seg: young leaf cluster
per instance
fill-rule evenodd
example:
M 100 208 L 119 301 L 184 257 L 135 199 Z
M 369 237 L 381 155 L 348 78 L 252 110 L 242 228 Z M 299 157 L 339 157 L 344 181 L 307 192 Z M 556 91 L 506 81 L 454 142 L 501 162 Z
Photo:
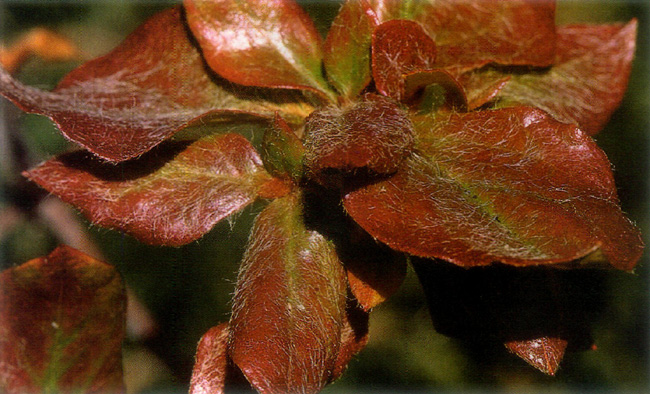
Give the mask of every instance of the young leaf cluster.
M 154 15 L 113 51 L 70 72 L 52 92 L 25 86 L 0 69 L 0 93 L 24 110 L 48 116 L 68 138 L 84 149 L 54 157 L 23 175 L 78 208 L 96 224 L 123 231 L 149 244 L 178 246 L 198 240 L 218 222 L 259 199 L 270 201 L 254 222 L 237 281 L 231 320 L 212 329 L 200 341 L 191 392 L 222 392 L 231 381 L 246 382 L 261 393 L 316 392 L 340 376 L 348 362 L 367 342 L 369 312 L 399 288 L 410 259 L 427 293 L 434 319 L 440 322 L 456 313 L 436 305 L 437 282 L 447 275 L 454 284 L 477 280 L 472 276 L 459 279 L 457 267 L 472 268 L 471 274 L 513 278 L 533 272 L 536 294 L 561 294 L 553 290 L 564 283 L 552 267 L 607 266 L 631 272 L 644 249 L 639 231 L 620 209 L 609 161 L 590 136 L 601 130 L 625 93 L 635 46 L 636 20 L 624 24 L 555 26 L 555 2 L 543 0 L 481 1 L 435 1 L 345 0 L 324 41 L 303 9 L 291 0 L 185 0 L 183 4 Z M 554 375 L 565 349 L 585 331 L 581 325 L 561 319 L 534 329 L 517 321 L 534 314 L 539 322 L 549 316 L 536 314 L 539 302 L 516 304 L 523 313 L 509 314 L 506 297 L 474 309 L 468 296 L 465 309 L 483 317 L 492 336 L 537 368 Z M 233 129 L 264 134 L 257 147 Z M 486 285 L 484 296 L 501 290 Z M 201 133 L 183 133 L 200 124 Z M 562 295 L 547 301 L 562 305 Z

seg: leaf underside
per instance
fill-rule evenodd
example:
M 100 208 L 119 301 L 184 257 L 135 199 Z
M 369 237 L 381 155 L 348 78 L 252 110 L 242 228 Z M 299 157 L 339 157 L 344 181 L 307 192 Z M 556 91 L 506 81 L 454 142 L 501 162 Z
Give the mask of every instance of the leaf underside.
M 122 376 L 121 346 L 125 333 L 125 320 L 126 298 L 121 278 L 113 267 L 66 246 L 61 246 L 45 257 L 35 259 L 0 273 L 0 371 L 0 391 L 8 393 L 65 392 L 113 393 L 125 391 Z
M 604 304 L 604 281 L 606 270 L 557 270 L 546 267 L 535 267 L 524 269 L 499 265 L 466 269 L 441 262 L 414 258 L 412 262 L 423 288 L 428 304 L 434 327 L 442 334 L 467 340 L 477 346 L 500 343 L 528 363 L 543 372 L 552 375 L 556 372 L 566 350 L 586 350 L 593 347 L 591 328 Z

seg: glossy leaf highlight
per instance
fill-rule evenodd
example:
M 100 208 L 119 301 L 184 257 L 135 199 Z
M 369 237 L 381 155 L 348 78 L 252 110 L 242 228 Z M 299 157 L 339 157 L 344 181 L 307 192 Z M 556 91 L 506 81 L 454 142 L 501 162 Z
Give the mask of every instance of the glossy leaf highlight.
M 457 72 L 477 68 L 490 63 L 506 65 L 526 65 L 542 67 L 552 65 L 555 53 L 555 1 L 547 0 L 511 0 L 505 1 L 495 0 L 469 1 L 447 0 L 425 1 L 368 0 L 380 23 L 395 19 L 406 19 L 419 23 L 437 46 L 436 66 Z
M 508 65 L 526 65 L 544 67 L 552 64 L 555 56 L 555 2 L 548 0 L 512 0 L 508 1 L 490 0 L 475 2 L 451 0 L 443 0 L 430 3 L 422 2 L 422 10 L 413 18 L 419 22 L 435 42 L 438 49 L 437 66 L 458 70 L 476 68 L 489 63 Z
M 543 337 L 539 338 L 524 340 L 515 340 L 506 342 L 506 348 L 540 371 L 550 375 L 555 375 L 563 358 L 568 344 L 566 340 L 560 338 Z
M 98 160 L 85 152 L 75 152 L 62 155 L 43 164 L 25 173 L 27 177 L 65 201 L 79 208 L 96 224 L 125 231 L 144 242 L 161 245 L 183 245 L 199 238 L 208 231 L 220 220 L 250 204 L 273 178 L 263 169 L 261 159 L 251 144 L 242 136 L 234 134 L 208 136 L 198 140 L 181 142 L 168 142 L 136 160 L 125 162 L 116 166 Z
M 369 7 L 365 0 L 346 0 L 333 22 L 326 39 L 323 60 L 328 79 L 335 88 L 346 98 L 352 98 L 359 94 L 370 83 L 371 77 L 370 56 L 371 34 L 375 24 L 374 20 L 369 13 Z
M 0 392 L 11 394 L 54 392 L 118 393 L 125 391 L 122 376 L 121 346 L 125 333 L 126 296 L 120 276 L 113 267 L 66 246 L 61 246 L 45 257 L 35 259 L 0 273 L 0 371 Z
M 294 1 L 282 0 L 262 1 L 258 0 L 241 2 L 230 0 L 186 0 L 184 3 L 190 28 L 200 45 L 207 62 L 218 74 L 231 81 L 242 85 L 266 87 L 312 89 L 324 95 L 331 95 L 321 71 L 322 51 L 322 41 L 309 16 Z
M 257 217 L 240 271 L 233 301 L 233 312 L 230 323 L 230 356 L 254 387 L 262 393 L 317 392 L 328 382 L 339 355 L 342 328 L 346 302 L 345 273 L 332 244 L 317 232 L 306 229 L 302 221 L 300 196 L 292 194 L 274 201 Z
M 299 95 L 261 92 L 235 88 L 206 69 L 202 56 L 189 37 L 179 8 L 173 8 L 155 15 L 127 37 L 123 43 L 107 55 L 86 63 L 66 76 L 52 93 L 22 85 L 0 69 L 0 93 L 26 111 L 46 115 L 54 121 L 66 137 L 105 159 L 118 162 L 139 156 L 183 128 L 204 116 L 244 112 L 270 117 L 278 110 L 292 117 L 308 114 L 310 106 Z

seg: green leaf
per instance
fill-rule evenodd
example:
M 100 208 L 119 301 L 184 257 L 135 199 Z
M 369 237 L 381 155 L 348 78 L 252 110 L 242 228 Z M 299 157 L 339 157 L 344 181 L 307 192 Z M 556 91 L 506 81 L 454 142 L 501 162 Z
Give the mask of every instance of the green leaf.
M 57 196 L 80 209 L 96 224 L 125 231 L 144 242 L 161 245 L 181 245 L 194 241 L 210 230 L 218 221 L 250 204 L 259 195 L 265 195 L 267 184 L 273 184 L 273 178 L 264 170 L 260 157 L 250 143 L 239 134 L 210 135 L 194 141 L 169 141 L 137 159 L 115 165 L 98 160 L 86 152 L 72 152 L 51 160 L 25 173 L 27 177 Z
M 333 95 L 323 77 L 321 68 L 322 56 L 322 40 L 308 15 L 297 4 L 290 0 L 277 0 L 271 1 L 251 0 L 243 2 L 232 0 L 185 0 L 184 4 L 189 26 L 201 47 L 204 57 L 212 69 L 225 78 L 236 83 L 249 86 L 302 89 L 310 89 L 333 100 Z
M 333 22 L 326 39 L 324 51 L 324 65 L 328 79 L 335 88 L 345 97 L 349 99 L 356 97 L 370 83 L 371 77 L 370 57 L 371 35 L 376 22 L 369 14 L 369 6 L 365 0 L 346 0 Z
M 0 273 L 0 387 L 0 391 L 10 394 L 76 392 L 107 393 L 123 392 L 121 348 L 125 332 L 125 320 L 126 298 L 121 278 L 113 267 L 66 246 L 61 246 L 45 257 L 35 259 Z
M 341 344 L 341 333 L 346 306 L 346 290 L 345 273 L 332 244 L 317 232 L 305 228 L 302 218 L 300 197 L 294 193 L 274 201 L 257 217 L 240 271 L 233 301 L 233 311 L 230 323 L 230 356 L 254 387 L 262 393 L 286 393 L 290 392 L 317 393 L 329 380 L 337 361 Z
M 580 25 L 560 27 L 558 31 L 558 50 L 554 65 L 547 71 L 514 75 L 497 96 L 505 100 L 507 105 L 512 102 L 539 107 L 552 115 L 559 121 L 575 124 L 592 136 L 602 129 L 620 103 L 626 90 L 635 48 L 637 21 L 633 20 L 625 25 Z
M 563 263 L 586 257 L 585 263 L 606 262 L 619 269 L 632 270 L 642 253 L 643 245 L 639 231 L 621 212 L 609 163 L 605 155 L 589 137 L 575 127 L 559 123 L 542 111 L 528 107 L 514 107 L 501 110 L 413 118 L 418 137 L 414 153 L 393 177 L 349 192 L 344 199 L 344 205 L 349 214 L 369 233 L 393 248 L 419 256 L 440 258 L 465 267 L 483 265 L 499 262 L 518 266 Z
M 285 120 L 278 115 L 276 115 L 273 126 L 266 130 L 262 144 L 262 157 L 266 169 L 273 175 L 282 178 L 288 178 L 295 182 L 299 182 L 303 175 L 303 164 L 304 148 L 302 143 Z
M 244 112 L 270 118 L 278 110 L 290 121 L 305 117 L 311 110 L 311 106 L 297 92 L 273 92 L 233 86 L 206 69 L 201 54 L 188 35 L 180 8 L 176 7 L 162 12 L 152 17 L 126 38 L 124 42 L 107 55 L 86 63 L 66 76 L 52 93 L 22 85 L 0 69 L 0 93 L 26 111 L 46 115 L 54 121 L 66 137 L 105 159 L 118 162 L 139 156 L 183 128 L 208 116 L 231 115 Z

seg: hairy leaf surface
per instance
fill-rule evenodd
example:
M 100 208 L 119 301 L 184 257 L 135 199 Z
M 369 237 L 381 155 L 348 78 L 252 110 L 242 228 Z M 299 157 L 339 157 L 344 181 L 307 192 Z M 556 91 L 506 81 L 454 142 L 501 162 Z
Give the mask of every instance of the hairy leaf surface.
M 190 394 L 220 394 L 227 392 L 231 389 L 240 390 L 250 389 L 250 386 L 243 375 L 232 362 L 229 357 L 227 351 L 229 331 L 228 323 L 223 323 L 208 330 L 201 339 L 198 345 L 194 367 L 190 384 Z
M 322 51 L 322 40 L 308 15 L 294 1 L 282 0 L 262 1 L 258 0 L 241 2 L 230 0 L 185 0 L 185 7 L 189 25 L 201 47 L 206 60 L 212 69 L 230 81 L 244 85 L 265 87 L 313 89 L 325 95 L 329 90 L 321 71 Z
M 240 272 L 233 301 L 233 312 L 230 323 L 230 356 L 256 389 L 263 393 L 282 393 L 293 392 L 316 393 L 329 381 L 339 353 L 346 302 L 345 273 L 332 245 L 317 232 L 306 229 L 302 221 L 300 200 L 299 196 L 292 194 L 274 201 L 257 217 Z
M 549 375 L 555 375 L 563 358 L 568 342 L 563 338 L 541 337 L 533 339 L 513 340 L 505 343 L 506 348 L 537 369 Z
M 375 23 L 374 19 L 369 14 L 369 7 L 365 0 L 347 0 L 344 4 L 334 20 L 326 38 L 324 52 L 324 65 L 328 79 L 337 90 L 346 98 L 356 97 L 371 81 L 370 55 L 371 36 Z
M 404 95 L 404 74 L 433 69 L 436 58 L 436 44 L 416 22 L 405 20 L 391 20 L 380 25 L 374 30 L 372 38 L 372 73 L 376 87 L 379 92 L 401 102 Z
M 238 112 L 252 113 L 270 117 L 279 110 L 291 120 L 309 113 L 311 106 L 297 93 L 267 92 L 237 88 L 216 76 L 206 67 L 199 51 L 188 34 L 179 8 L 173 8 L 153 16 L 128 37 L 123 43 L 107 55 L 86 63 L 66 76 L 52 93 L 22 85 L 0 69 L 0 93 L 26 111 L 46 115 L 56 123 L 66 137 L 105 159 L 117 162 L 139 156 L 184 127 L 208 115 L 217 116 L 224 113 L 229 116 Z
M 555 2 L 543 0 L 512 0 L 508 1 L 488 0 L 476 2 L 452 0 L 419 1 L 372 0 L 370 2 L 380 22 L 384 22 L 393 19 L 408 19 L 418 22 L 434 41 L 437 47 L 436 66 L 458 70 L 465 70 L 479 67 L 489 63 L 512 65 L 548 66 L 552 64 L 555 53 Z
M 403 165 L 395 177 L 349 192 L 344 199 L 345 208 L 355 220 L 371 234 L 395 249 L 419 256 L 440 258 L 462 266 L 486 265 L 497 261 L 519 266 L 567 262 L 587 256 L 606 261 L 618 269 L 631 270 L 641 255 L 643 245 L 638 229 L 621 213 L 609 164 L 604 154 L 591 139 L 574 126 L 559 123 L 542 111 L 527 106 L 499 110 L 414 119 L 418 139 L 415 152 Z
M 579 25 L 560 27 L 558 31 L 558 47 L 555 63 L 548 71 L 514 75 L 497 96 L 509 101 L 538 107 L 550 113 L 559 121 L 576 124 L 591 136 L 603 128 L 614 111 L 619 105 L 626 89 L 634 55 L 637 26 L 637 21 L 633 20 L 625 25 Z
M 333 170 L 348 172 L 357 169 L 365 168 L 376 174 L 389 174 L 395 172 L 402 161 L 408 155 L 413 144 L 413 127 L 405 112 L 394 101 L 379 95 L 367 94 L 362 101 L 347 107 L 327 107 L 313 112 L 306 120 L 304 141 L 305 151 L 305 167 L 314 177 L 322 179 Z
M 61 246 L 45 257 L 35 259 L 0 273 L 0 371 L 0 391 L 7 393 L 65 392 L 110 393 L 123 392 L 121 348 L 125 332 L 126 296 L 120 276 L 113 267 L 66 246 Z
M 114 165 L 100 161 L 86 152 L 72 152 L 51 160 L 25 173 L 26 176 L 65 201 L 79 208 L 96 224 L 125 231 L 133 235 L 143 242 L 162 245 L 183 245 L 199 238 L 208 231 L 220 220 L 246 206 L 265 191 L 265 186 L 274 181 L 262 166 L 261 159 L 251 144 L 242 136 L 234 134 L 208 136 L 194 141 L 168 142 L 137 159 Z

